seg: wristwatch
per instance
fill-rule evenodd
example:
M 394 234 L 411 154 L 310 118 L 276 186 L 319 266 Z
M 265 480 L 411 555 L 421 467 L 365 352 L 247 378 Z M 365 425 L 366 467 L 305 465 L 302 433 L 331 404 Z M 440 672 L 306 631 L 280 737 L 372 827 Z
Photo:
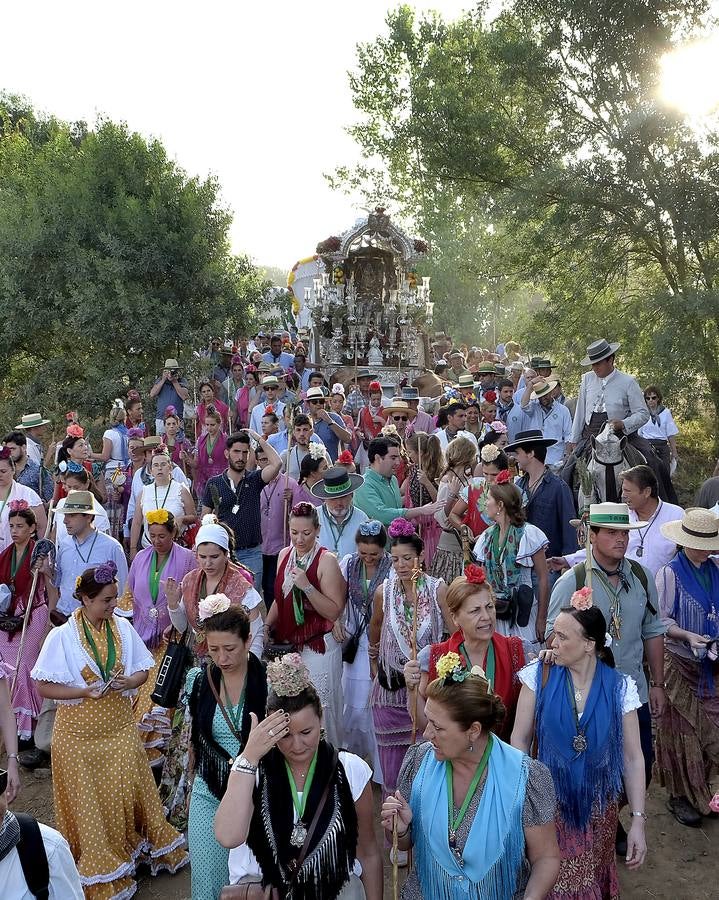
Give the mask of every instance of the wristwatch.
M 237 772 L 242 772 L 248 774 L 255 774 L 257 770 L 257 765 L 251 763 L 245 756 L 241 755 L 234 760 L 230 771 Z

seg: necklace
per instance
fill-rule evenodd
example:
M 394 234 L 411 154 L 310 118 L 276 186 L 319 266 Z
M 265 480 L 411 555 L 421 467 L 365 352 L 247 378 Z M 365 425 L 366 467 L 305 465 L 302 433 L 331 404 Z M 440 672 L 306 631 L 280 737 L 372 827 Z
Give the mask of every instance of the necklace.
M 116 659 L 116 650 L 113 636 L 109 621 L 105 620 L 107 642 L 108 646 L 107 660 L 105 665 L 103 666 L 97 646 L 88 627 L 85 615 L 81 614 L 83 629 L 85 637 L 90 647 L 92 654 L 105 682 L 109 681 L 113 671 Z
M 157 485 L 156 481 L 154 484 L 154 490 L 156 509 L 164 509 L 170 491 L 172 487 L 172 477 L 167 487 L 167 490 L 161 504 L 158 504 Z
M 235 503 L 233 506 L 231 511 L 233 515 L 237 515 L 239 511 L 244 488 L 245 486 L 245 476 L 242 477 L 238 486 L 235 486 L 233 481 L 230 479 L 229 474 L 226 475 L 227 479 L 231 489 L 233 491 L 235 498 Z
M 216 435 L 214 441 L 211 442 L 208 434 L 206 443 L 206 447 L 208 456 L 208 462 L 211 466 L 213 463 L 213 458 L 212 454 L 217 443 L 219 435 Z
M 470 784 L 463 802 L 456 816 L 454 815 L 453 784 L 453 767 L 451 761 L 446 761 L 446 780 L 448 811 L 448 824 L 449 830 L 448 839 L 449 847 L 460 865 L 464 864 L 462 853 L 457 846 L 457 832 L 465 816 L 469 806 L 477 790 L 480 781 L 487 767 L 493 744 L 493 736 L 490 734 L 484 751 Z
M 273 482 L 271 491 L 268 484 L 262 492 L 261 496 L 264 502 L 264 513 L 267 518 L 270 514 L 270 505 L 281 479 L 278 474 Z
M 581 700 L 582 695 L 580 691 L 573 691 L 573 681 L 571 675 L 568 670 L 565 670 L 565 675 L 567 687 L 572 707 L 575 725 L 576 733 L 572 740 L 572 747 L 578 755 L 586 751 L 588 747 L 588 742 L 585 733 L 580 727 L 578 710 L 577 705 Z M 576 695 L 579 694 L 579 702 Z
M 297 848 L 301 848 L 306 840 L 307 834 L 307 829 L 302 820 L 313 780 L 316 767 L 318 752 L 315 751 L 306 778 L 302 793 L 302 800 L 300 801 L 295 780 L 289 763 L 285 759 L 285 765 L 291 789 L 293 804 L 297 817 L 297 822 L 293 828 L 290 839 L 290 846 Z
M 79 545 L 76 538 L 73 535 L 73 542 L 77 553 L 83 563 L 88 564 L 93 552 L 94 546 L 99 533 L 96 529 L 95 532 L 92 543 L 88 552 L 87 558 L 83 556 L 79 548 Z
M 234 735 L 241 743 L 241 724 L 244 708 L 244 704 L 246 688 L 246 678 L 245 678 L 240 696 L 236 706 L 232 705 L 228 690 L 223 676 L 221 673 L 221 684 L 225 699 L 225 707 L 228 714 L 234 730 Z
M 156 605 L 158 599 L 161 573 L 169 560 L 169 553 L 158 567 L 158 554 L 153 550 L 149 575 L 149 587 L 152 604 L 149 614 L 150 618 L 156 620 L 159 616 L 159 612 Z
M 644 551 L 644 544 L 648 534 L 656 520 L 662 505 L 662 501 L 659 500 L 657 508 L 652 516 L 650 517 L 648 525 L 644 528 L 638 530 L 639 534 L 640 543 L 635 552 L 636 558 L 642 558 Z

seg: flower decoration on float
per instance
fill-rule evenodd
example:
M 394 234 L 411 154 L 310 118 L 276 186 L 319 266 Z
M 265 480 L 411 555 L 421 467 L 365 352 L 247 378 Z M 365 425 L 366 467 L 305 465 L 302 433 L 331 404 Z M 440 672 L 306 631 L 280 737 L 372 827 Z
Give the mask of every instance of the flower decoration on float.
M 169 520 L 169 513 L 167 509 L 163 508 L 160 508 L 148 511 L 145 517 L 148 525 L 158 524 L 165 525 Z
M 511 477 L 508 470 L 503 470 L 496 476 L 495 483 L 500 485 L 510 483 Z
M 319 460 L 325 458 L 326 451 L 324 445 L 317 442 L 310 442 L 308 448 L 308 452 L 312 460 Z
M 199 601 L 198 608 L 198 618 L 201 623 L 210 617 L 226 611 L 230 607 L 231 603 L 230 598 L 223 593 L 217 593 L 208 596 Z
M 117 576 L 118 568 L 114 561 L 109 560 L 95 567 L 94 575 L 94 579 L 97 584 L 109 584 L 113 582 Z
M 270 687 L 277 697 L 289 697 L 296 696 L 312 684 L 308 669 L 299 653 L 289 653 L 267 664 L 267 680 Z
M 481 448 L 480 454 L 481 460 L 486 463 L 492 463 L 498 458 L 501 452 L 500 448 L 495 444 L 488 444 Z
M 402 517 L 398 517 L 391 522 L 388 528 L 388 536 L 393 539 L 400 537 L 410 537 L 416 535 L 416 530 L 413 524 L 407 519 Z
M 586 586 L 575 591 L 570 598 L 570 604 L 575 610 L 582 611 L 590 609 L 593 605 L 592 596 L 593 592 L 591 588 Z
M 465 567 L 464 574 L 467 582 L 473 584 L 480 585 L 485 583 L 487 579 L 486 571 L 483 566 L 473 563 L 471 563 Z
M 29 509 L 29 504 L 25 499 L 20 499 L 11 501 L 9 505 L 9 514 L 17 513 L 21 511 Z

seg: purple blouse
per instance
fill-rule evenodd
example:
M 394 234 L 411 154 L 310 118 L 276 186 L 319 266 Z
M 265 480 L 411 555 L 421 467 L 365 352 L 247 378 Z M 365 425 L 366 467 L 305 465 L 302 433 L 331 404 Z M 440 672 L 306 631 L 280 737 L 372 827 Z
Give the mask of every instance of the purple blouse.
M 153 604 L 150 591 L 150 572 L 154 550 L 151 546 L 138 552 L 130 567 L 127 584 L 133 596 L 133 625 L 148 648 L 153 649 L 159 645 L 162 639 L 162 633 L 170 624 L 164 585 L 168 577 L 174 578 L 179 585 L 186 574 L 198 567 L 194 552 L 174 542 L 169 557 L 160 575 L 160 582 L 156 605 Z M 152 615 L 153 605 L 157 612 L 157 619 Z

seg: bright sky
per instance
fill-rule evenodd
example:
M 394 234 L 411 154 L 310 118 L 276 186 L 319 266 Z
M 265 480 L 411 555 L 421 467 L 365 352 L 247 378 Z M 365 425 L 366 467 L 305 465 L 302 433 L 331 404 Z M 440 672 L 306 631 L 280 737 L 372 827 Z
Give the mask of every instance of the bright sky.
M 238 2 L 167 0 L 125 0 L 124 4 L 79 0 L 62 4 L 27 0 L 3 7 L 3 47 L 0 56 L 0 90 L 26 95 L 36 108 L 69 120 L 95 121 L 98 115 L 126 121 L 132 130 L 161 139 L 171 156 L 190 174 L 218 176 L 224 202 L 234 211 L 233 250 L 250 254 L 257 263 L 290 268 L 299 258 L 313 253 L 317 242 L 350 226 L 360 212 L 345 195 L 331 192 L 322 174 L 359 158 L 354 144 L 343 129 L 356 120 L 346 74 L 355 65 L 355 43 L 370 40 L 383 30 L 386 11 L 397 5 L 389 0 L 333 0 Z M 472 6 L 471 0 L 439 0 L 416 4 L 417 9 L 437 9 L 449 18 Z

